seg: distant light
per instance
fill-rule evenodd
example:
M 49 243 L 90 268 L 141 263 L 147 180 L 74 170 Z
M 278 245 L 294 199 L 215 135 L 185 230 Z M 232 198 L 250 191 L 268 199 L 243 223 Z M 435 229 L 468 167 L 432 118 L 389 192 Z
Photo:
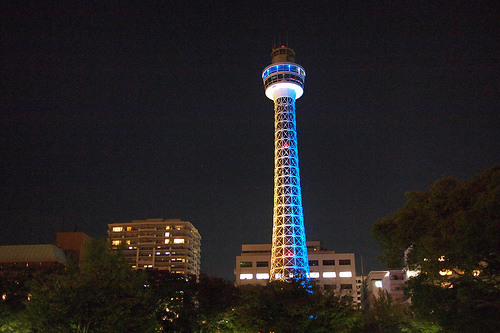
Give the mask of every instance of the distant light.
M 375 281 L 375 287 L 377 288 L 381 288 L 383 287 L 382 282 L 383 281 L 377 280 L 379 281 Z
M 452 275 L 452 271 L 450 270 L 442 270 L 438 273 L 442 276 L 447 276 Z

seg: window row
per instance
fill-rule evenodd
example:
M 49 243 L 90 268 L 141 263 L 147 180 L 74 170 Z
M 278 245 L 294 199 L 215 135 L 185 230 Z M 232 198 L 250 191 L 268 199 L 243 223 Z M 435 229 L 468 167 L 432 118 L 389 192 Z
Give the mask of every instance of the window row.
M 254 278 L 253 274 L 249 273 L 243 273 L 239 275 L 240 280 L 251 280 Z M 350 271 L 342 271 L 344 272 L 339 272 L 338 276 L 341 278 L 348 278 L 352 277 L 352 272 Z M 337 276 L 336 272 L 323 272 L 322 277 L 325 278 L 336 278 Z M 269 274 L 267 273 L 257 273 L 256 275 L 256 279 L 259 280 L 265 279 L 269 279 Z M 310 278 L 315 279 L 320 278 L 320 273 L 318 272 L 310 272 Z
M 269 265 L 268 261 L 257 261 L 256 263 L 256 267 L 269 267 Z M 251 262 L 240 262 L 240 267 L 253 267 L 253 263 Z
M 335 260 L 322 260 L 322 265 L 325 266 L 334 266 L 335 264 Z M 240 267 L 253 267 L 253 262 L 249 261 L 244 261 L 240 262 Z M 268 267 L 269 265 L 267 261 L 257 261 L 256 263 L 256 267 Z M 351 263 L 350 259 L 342 259 L 344 260 L 339 260 L 339 265 L 351 265 Z M 309 265 L 310 267 L 319 266 L 319 260 L 309 260 Z
M 122 227 L 124 226 L 118 226 L 116 227 L 112 227 L 112 231 L 114 232 L 131 231 L 150 230 L 163 230 L 163 228 L 160 228 L 156 226 L 143 226 L 137 227 L 139 226 L 134 227 L 130 226 Z M 165 230 L 179 230 L 184 229 L 183 226 L 165 226 Z
M 298 74 L 302 76 L 305 76 L 305 71 L 300 67 L 295 65 L 289 64 L 282 64 L 274 66 L 273 66 L 264 71 L 262 78 L 264 79 L 270 75 L 270 74 L 278 72 L 293 72 Z
M 322 262 L 323 266 L 331 266 L 335 265 L 335 260 L 323 260 Z M 339 260 L 339 265 L 351 265 L 351 261 L 349 259 L 345 259 L 343 260 Z M 309 262 L 309 266 L 318 266 L 319 264 L 319 260 L 310 260 Z
M 123 240 L 112 240 L 112 242 L 111 242 L 113 246 L 118 246 L 122 244 L 132 245 L 137 244 L 156 244 L 156 240 L 145 240 L 137 242 L 132 242 L 129 240 L 121 241 Z M 173 240 L 173 244 L 183 244 L 187 241 L 183 238 L 174 238 Z M 165 243 L 163 244 L 170 244 L 172 240 L 169 238 L 165 238 L 163 242 Z

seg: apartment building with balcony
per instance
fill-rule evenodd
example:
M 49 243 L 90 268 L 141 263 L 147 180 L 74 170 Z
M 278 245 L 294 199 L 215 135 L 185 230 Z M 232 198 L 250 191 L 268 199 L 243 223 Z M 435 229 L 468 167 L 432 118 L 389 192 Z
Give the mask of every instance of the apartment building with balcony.
M 197 229 L 190 222 L 177 219 L 147 219 L 145 220 L 134 220 L 130 222 L 122 223 L 113 223 L 108 225 L 108 239 L 111 243 L 114 249 L 122 249 L 124 257 L 130 262 L 132 267 L 136 269 L 150 269 L 167 270 L 172 273 L 188 275 L 200 275 L 201 249 L 201 237 Z

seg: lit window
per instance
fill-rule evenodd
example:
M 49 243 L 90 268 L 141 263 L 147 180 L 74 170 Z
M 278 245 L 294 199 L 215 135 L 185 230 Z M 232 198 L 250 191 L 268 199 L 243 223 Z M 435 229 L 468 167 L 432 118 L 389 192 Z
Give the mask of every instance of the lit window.
M 162 254 L 160 252 L 156 252 L 156 256 L 157 254 L 158 256 Z
M 473 276 L 475 276 L 475 277 L 480 275 L 481 271 L 479 270 L 473 270 Z
M 334 272 L 323 272 L 323 278 L 334 278 L 336 277 L 336 273 Z
M 166 226 L 165 230 L 166 228 L 166 230 L 170 230 L 170 226 Z
M 121 241 L 119 240 L 113 240 L 112 243 L 113 246 L 116 246 L 121 244 Z
M 348 278 L 352 277 L 352 272 L 350 271 L 346 271 L 342 272 L 339 272 L 339 277 L 344 278 Z
M 132 226 L 131 228 L 130 226 L 125 229 L 128 231 L 132 231 Z
M 265 280 L 269 279 L 269 274 L 267 273 L 257 273 L 256 275 L 256 279 L 259 280 Z
M 169 244 L 170 243 L 170 239 L 165 239 L 165 244 Z
M 452 275 L 452 271 L 450 270 L 442 270 L 438 273 L 442 276 L 447 276 Z
M 240 280 L 249 280 L 253 279 L 253 274 L 240 274 Z
M 112 230 L 114 232 L 120 232 L 124 229 L 121 227 L 113 227 Z
M 186 241 L 183 239 L 182 239 L 176 238 L 178 239 L 174 239 L 174 243 L 177 244 L 182 244 Z
M 130 246 L 129 249 L 130 250 L 132 250 L 134 248 Z
M 319 272 L 310 272 L 310 278 L 319 278 L 320 276 Z
M 378 288 L 382 288 L 382 282 L 381 280 L 377 280 L 376 282 L 375 280 L 375 287 Z
M 170 237 L 170 232 L 166 232 L 165 235 L 165 237 Z

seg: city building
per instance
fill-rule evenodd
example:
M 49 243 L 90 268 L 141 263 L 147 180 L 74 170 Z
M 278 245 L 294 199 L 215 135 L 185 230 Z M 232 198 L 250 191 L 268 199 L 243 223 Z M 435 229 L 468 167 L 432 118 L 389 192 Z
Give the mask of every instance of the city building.
M 369 308 L 373 302 L 373 298 L 377 298 L 382 290 L 383 290 L 390 294 L 395 303 L 402 303 L 407 300 L 404 295 L 404 286 L 406 282 L 406 275 L 404 270 L 390 270 L 386 271 L 372 271 L 366 276 L 365 280 L 363 300 L 364 306 L 365 308 Z
M 302 96 L 306 74 L 304 69 L 299 65 L 295 63 L 295 52 L 288 47 L 282 46 L 273 50 L 271 54 L 272 64 L 263 69 L 262 76 L 266 96 L 274 101 L 275 121 L 275 139 L 274 196 L 273 225 L 269 280 L 288 280 L 298 278 L 309 280 L 308 252 L 306 246 L 306 240 L 303 216 L 298 157 L 295 108 L 295 101 Z
M 89 241 L 91 237 L 82 232 L 58 232 L 56 236 L 56 246 L 63 250 L 67 258 L 75 261 L 76 263 L 80 262 L 84 254 L 83 249 L 85 243 Z
M 123 223 L 114 223 L 108 225 L 108 238 L 114 249 L 121 248 L 125 257 L 131 264 L 133 268 L 167 270 L 173 273 L 188 275 L 199 275 L 200 271 L 201 249 L 201 237 L 198 231 L 190 222 L 177 219 L 148 219 L 144 220 L 135 220 L 131 222 Z
M 66 257 L 63 251 L 55 245 L 49 244 L 42 244 L 40 245 L 20 245 L 0 246 L 0 277 L 7 279 L 15 279 L 22 276 L 33 276 L 53 272 L 63 268 L 67 265 Z
M 307 247 L 309 261 L 308 266 L 312 283 L 326 290 L 337 290 L 351 294 L 357 300 L 355 264 L 355 257 L 353 253 L 337 253 L 334 251 L 328 251 L 323 247 L 319 241 L 311 241 L 306 243 Z M 270 279 L 270 264 L 272 252 L 272 244 L 243 244 L 241 254 L 236 257 L 236 267 L 234 271 L 236 278 L 236 285 L 254 284 L 261 285 L 266 285 Z

